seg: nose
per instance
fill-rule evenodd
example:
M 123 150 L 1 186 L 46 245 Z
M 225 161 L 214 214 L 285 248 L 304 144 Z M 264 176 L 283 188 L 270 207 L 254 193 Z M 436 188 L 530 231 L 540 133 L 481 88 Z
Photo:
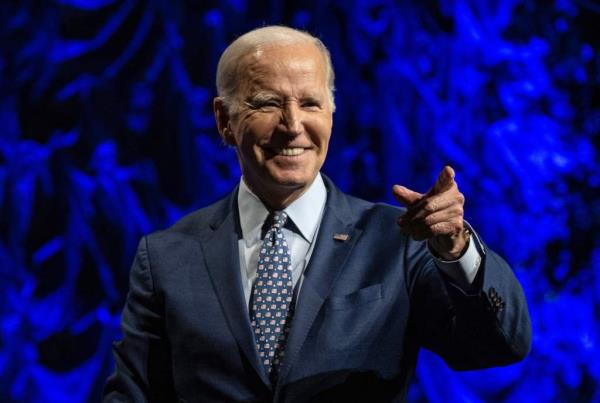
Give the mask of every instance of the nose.
M 287 102 L 284 107 L 281 116 L 281 125 L 284 130 L 291 135 L 296 136 L 302 133 L 302 124 L 299 107 L 296 102 Z

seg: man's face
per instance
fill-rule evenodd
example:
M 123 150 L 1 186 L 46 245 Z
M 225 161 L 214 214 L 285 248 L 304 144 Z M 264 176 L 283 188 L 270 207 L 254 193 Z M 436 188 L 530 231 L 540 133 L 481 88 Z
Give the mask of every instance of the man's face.
M 290 45 L 271 45 L 244 57 L 240 67 L 244 75 L 240 81 L 236 102 L 235 112 L 220 124 L 220 130 L 227 144 L 235 146 L 246 183 L 256 194 L 273 207 L 281 207 L 281 202 L 285 205 L 299 197 L 310 185 L 325 161 L 332 125 L 332 110 L 326 80 L 326 65 L 322 55 L 315 45 L 309 42 Z

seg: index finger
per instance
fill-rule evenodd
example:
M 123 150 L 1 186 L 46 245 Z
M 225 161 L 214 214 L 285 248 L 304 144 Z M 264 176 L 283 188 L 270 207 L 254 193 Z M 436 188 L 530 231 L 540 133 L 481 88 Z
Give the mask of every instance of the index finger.
M 451 166 L 446 165 L 440 172 L 432 189 L 428 192 L 428 196 L 436 195 L 441 193 L 451 188 L 454 183 L 455 172 Z

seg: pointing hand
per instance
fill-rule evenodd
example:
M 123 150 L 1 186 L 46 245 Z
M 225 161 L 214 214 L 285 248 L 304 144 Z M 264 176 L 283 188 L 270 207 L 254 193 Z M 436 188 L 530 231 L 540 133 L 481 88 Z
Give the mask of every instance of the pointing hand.
M 453 169 L 449 166 L 445 166 L 440 173 L 433 187 L 425 195 L 399 185 L 394 185 L 392 190 L 396 199 L 407 208 L 407 212 L 398 219 L 402 232 L 418 240 L 428 240 L 430 247 L 445 260 L 454 260 L 462 254 L 467 245 L 468 235 L 464 232 L 463 209 L 465 199 L 454 180 L 455 174 Z

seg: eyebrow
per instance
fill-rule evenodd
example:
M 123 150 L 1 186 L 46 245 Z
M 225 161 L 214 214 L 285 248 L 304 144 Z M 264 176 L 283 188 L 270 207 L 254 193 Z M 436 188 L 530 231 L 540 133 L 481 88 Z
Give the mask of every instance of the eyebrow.
M 281 102 L 285 102 L 282 97 L 277 94 L 273 92 L 267 91 L 260 91 L 248 97 L 244 102 L 247 105 L 251 107 L 256 107 L 256 105 L 266 102 L 272 101 Z M 299 102 L 313 102 L 321 105 L 326 101 L 320 96 L 312 94 L 308 94 L 299 98 Z
M 274 93 L 270 92 L 266 92 L 262 91 L 264 92 L 259 92 L 250 96 L 246 101 L 248 103 L 254 103 L 266 101 L 279 100 L 281 99 L 281 97 Z

